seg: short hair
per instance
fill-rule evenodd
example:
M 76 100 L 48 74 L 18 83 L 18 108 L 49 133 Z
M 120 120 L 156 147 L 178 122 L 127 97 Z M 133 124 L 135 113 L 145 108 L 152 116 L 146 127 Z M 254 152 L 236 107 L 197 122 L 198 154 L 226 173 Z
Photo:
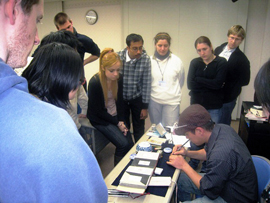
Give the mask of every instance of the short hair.
M 132 42 L 137 42 L 142 41 L 143 44 L 144 42 L 144 41 L 141 35 L 132 33 L 133 34 L 128 35 L 126 39 L 126 43 L 129 48 L 131 43 Z
M 169 34 L 165 32 L 159 32 L 159 34 L 158 32 L 154 38 L 154 44 L 156 45 L 157 44 L 159 40 L 164 40 L 164 39 L 169 43 L 167 44 L 171 45 L 171 38 Z
M 29 14 L 31 12 L 33 5 L 39 4 L 40 2 L 40 0 L 22 0 L 21 3 L 21 7 L 24 13 L 25 14 Z M 0 0 L 0 4 L 1 4 L 3 0 Z
M 211 120 L 202 126 L 198 126 L 209 132 L 212 132 L 214 128 L 215 124 L 216 123 L 212 121 L 212 118 Z M 191 130 L 191 131 L 194 135 L 195 133 L 195 129 L 197 128 Z
M 60 28 L 57 26 L 65 24 L 67 21 L 71 21 L 70 20 L 69 16 L 65 13 L 63 12 L 59 12 L 59 13 L 55 15 L 54 19 L 54 23 L 57 28 Z
M 35 56 L 29 65 L 25 70 L 22 75 L 24 77 L 28 80 L 28 84 L 29 92 L 35 95 L 41 99 L 61 108 L 66 109 L 69 104 L 69 99 L 68 95 L 72 90 L 76 90 L 80 84 L 82 80 L 83 74 L 83 64 L 79 54 L 76 51 L 76 50 L 67 45 L 60 43 L 55 42 L 43 46 L 39 49 Z
M 212 53 L 214 53 L 213 49 L 212 44 L 209 38 L 205 36 L 200 36 L 200 37 L 196 39 L 195 44 L 194 42 L 195 49 L 197 49 L 197 45 L 202 43 L 207 44 L 211 49 L 212 47 Z
M 227 36 L 229 37 L 232 33 L 232 35 L 236 35 L 242 38 L 242 40 L 244 40 L 246 36 L 246 33 L 244 29 L 241 25 L 235 25 L 231 27 L 228 31 Z
M 54 42 L 58 42 L 61 43 L 66 44 L 75 49 L 78 49 L 79 46 L 82 46 L 81 42 L 80 42 L 72 32 L 64 30 L 58 30 L 60 31 L 52 32 L 48 35 L 44 37 L 41 41 L 40 46 Z
M 109 68 L 118 62 L 122 65 L 121 59 L 120 58 L 118 54 L 114 52 L 115 51 L 111 48 L 105 48 L 101 53 L 99 61 L 100 61 L 99 70 L 99 76 L 101 84 L 106 105 L 108 101 L 108 95 L 107 80 L 104 69 Z M 117 100 L 118 84 L 118 82 L 116 81 L 112 81 L 112 91 L 114 99 Z
M 21 3 L 21 7 L 24 13 L 25 14 L 29 14 L 31 12 L 33 5 L 39 4 L 40 2 L 40 0 L 22 0 Z
M 256 76 L 254 83 L 255 92 L 258 100 L 261 105 L 270 112 L 270 58 L 260 69 Z

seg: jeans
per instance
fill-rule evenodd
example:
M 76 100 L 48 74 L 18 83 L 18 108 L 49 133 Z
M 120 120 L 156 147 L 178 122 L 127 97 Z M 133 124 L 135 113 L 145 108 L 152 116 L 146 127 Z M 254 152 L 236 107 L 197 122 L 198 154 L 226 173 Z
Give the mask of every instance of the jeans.
M 180 105 L 170 105 L 160 104 L 156 102 L 151 99 L 149 105 L 148 109 L 151 122 L 155 124 L 162 123 L 163 126 L 173 126 L 174 123 L 178 121 L 180 108 Z
M 125 101 L 122 103 L 124 103 L 123 108 L 124 108 L 125 120 L 127 124 L 127 128 L 130 129 L 130 114 L 131 112 L 132 119 L 133 131 L 135 142 L 136 143 L 141 137 L 144 133 L 145 121 L 144 119 L 140 119 L 140 116 L 142 108 L 142 97 L 139 97 L 133 100 Z
M 224 103 L 221 109 L 221 114 L 220 123 L 226 124 L 229 125 L 231 124 L 231 115 L 236 104 L 236 99 L 232 101 L 227 103 Z
M 207 109 L 207 111 L 208 111 L 210 115 L 212 120 L 216 123 L 219 123 L 220 122 L 221 114 L 221 109 Z
M 214 200 L 209 199 L 207 196 L 203 196 L 192 201 L 191 200 L 191 194 L 202 195 L 200 191 L 195 185 L 189 177 L 183 172 L 182 171 L 177 182 L 178 188 L 178 195 L 177 193 L 178 201 L 190 202 L 188 201 L 190 201 L 194 203 L 226 203 L 226 201 L 225 201 L 220 197 Z M 205 174 L 203 173 L 199 173 L 199 175 L 204 176 Z
M 106 126 L 104 125 L 94 125 L 95 128 L 99 131 L 112 143 L 116 146 L 115 152 L 115 156 L 122 157 L 124 157 L 126 153 L 130 150 L 133 145 L 133 143 L 130 132 L 129 131 L 125 137 L 123 133 L 122 133 L 116 125 L 110 124 Z
M 204 148 L 205 144 L 198 146 L 191 142 L 190 141 L 190 146 L 189 150 L 194 151 L 200 150 Z M 200 161 L 201 160 L 194 159 L 190 159 L 189 164 L 194 170 L 196 170 Z M 203 161 L 202 163 L 201 172 L 205 172 L 206 170 L 206 161 Z
M 211 118 L 215 123 L 219 123 L 221 115 L 221 109 L 208 109 L 207 111 L 210 113 L 211 117 Z M 196 169 L 197 168 L 200 161 L 201 160 L 194 159 L 190 159 L 189 164 L 195 171 Z M 190 146 L 190 150 L 194 150 L 193 151 L 202 149 L 204 148 L 204 144 L 199 146 L 196 145 L 191 142 L 190 141 L 191 148 Z M 202 164 L 202 166 L 201 171 L 204 172 L 206 171 L 206 162 L 205 160 Z

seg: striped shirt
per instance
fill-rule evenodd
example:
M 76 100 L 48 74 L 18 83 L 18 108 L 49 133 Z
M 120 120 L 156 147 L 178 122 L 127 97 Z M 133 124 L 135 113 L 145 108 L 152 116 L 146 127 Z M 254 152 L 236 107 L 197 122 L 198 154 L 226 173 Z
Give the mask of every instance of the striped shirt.
M 254 165 L 250 154 L 246 146 L 240 137 L 230 126 L 222 124 L 216 124 L 208 141 L 205 146 L 205 150 L 207 155 L 206 169 L 206 173 L 200 181 L 200 189 L 201 193 L 211 199 L 215 199 L 219 196 L 223 198 L 227 202 L 256 202 L 257 198 L 257 177 Z

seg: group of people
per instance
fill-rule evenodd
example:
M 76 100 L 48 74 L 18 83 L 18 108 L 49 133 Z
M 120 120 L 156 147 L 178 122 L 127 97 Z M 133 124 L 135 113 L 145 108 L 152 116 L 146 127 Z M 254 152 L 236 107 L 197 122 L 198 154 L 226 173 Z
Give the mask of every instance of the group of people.
M 59 31 L 50 34 L 44 38 L 29 65 L 20 77 L 12 70 L 25 66 L 32 47 L 40 42 L 37 32 L 37 23 L 43 18 L 43 1 L 26 1 L 0 0 L 0 24 L 1 28 L 0 39 L 0 104 L 2 115 L 0 119 L 0 199 L 4 202 L 57 202 L 61 201 L 88 202 L 108 202 L 108 193 L 99 166 L 93 154 L 78 132 L 78 128 L 66 111 L 70 106 L 70 101 L 78 96 L 78 90 L 86 85 L 83 66 L 99 58 L 99 72 L 90 79 L 88 86 L 88 105 L 87 116 L 93 125 L 100 131 L 116 146 L 115 157 L 115 164 L 117 164 L 133 144 L 129 130 L 131 125 L 130 118 L 131 113 L 135 142 L 144 134 L 144 120 L 149 114 L 152 122 L 171 126 L 178 120 L 178 126 L 186 126 L 176 129 L 176 134 L 185 134 L 189 140 L 197 146 L 205 146 L 198 150 L 187 150 L 176 145 L 167 163 L 182 170 L 179 180 L 179 201 L 190 200 L 190 193 L 205 195 L 196 202 L 257 202 L 257 180 L 255 168 L 248 150 L 243 142 L 229 125 L 219 124 L 228 121 L 242 86 L 248 84 L 250 71 L 248 60 L 238 47 L 246 36 L 242 26 L 234 26 L 228 30 L 228 42 L 217 48 L 215 54 L 209 38 L 202 36 L 195 41 L 195 48 L 200 57 L 191 61 L 187 81 L 192 104 L 179 115 L 181 96 L 181 89 L 184 83 L 184 71 L 182 61 L 170 51 L 171 39 L 168 33 L 160 32 L 154 37 L 155 53 L 150 58 L 143 48 L 143 38 L 137 34 L 129 34 L 126 39 L 127 48 L 117 53 L 111 48 L 106 48 L 100 53 L 99 49 L 91 39 L 78 33 L 73 27 L 72 22 L 64 12 L 56 16 L 55 25 Z M 268 116 L 270 111 L 270 94 L 266 91 L 269 87 L 270 62 L 268 61 L 260 70 L 255 80 L 256 95 Z M 205 171 L 199 174 L 184 160 L 184 156 L 206 161 Z M 90 51 L 85 48 L 88 42 L 92 43 L 91 48 L 96 49 Z M 223 121 L 223 109 L 230 114 Z M 89 51 L 91 56 L 84 60 L 84 53 Z
M 29 86 L 26 79 L 17 75 L 13 69 L 23 67 L 27 64 L 27 58 L 34 45 L 39 44 L 40 40 L 38 36 L 37 25 L 43 17 L 43 0 L 30 1 L 26 0 L 17 1 L 11 0 L 0 0 L 0 25 L 1 29 L 0 38 L 0 106 L 1 110 L 0 123 L 0 164 L 0 202 L 108 202 L 107 188 L 95 156 L 80 135 L 74 122 L 65 109 L 67 104 L 83 81 L 83 62 L 76 50 L 68 45 L 57 42 L 50 43 L 42 46 L 30 64 L 25 74 L 32 78 L 31 95 L 28 90 Z

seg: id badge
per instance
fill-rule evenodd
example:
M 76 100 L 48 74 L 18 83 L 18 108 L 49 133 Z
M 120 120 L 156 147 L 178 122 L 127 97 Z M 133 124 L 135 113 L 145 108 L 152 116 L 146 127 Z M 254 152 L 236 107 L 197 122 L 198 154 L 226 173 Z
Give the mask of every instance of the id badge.
M 166 82 L 164 81 L 159 81 L 159 86 L 164 87 L 166 87 Z

